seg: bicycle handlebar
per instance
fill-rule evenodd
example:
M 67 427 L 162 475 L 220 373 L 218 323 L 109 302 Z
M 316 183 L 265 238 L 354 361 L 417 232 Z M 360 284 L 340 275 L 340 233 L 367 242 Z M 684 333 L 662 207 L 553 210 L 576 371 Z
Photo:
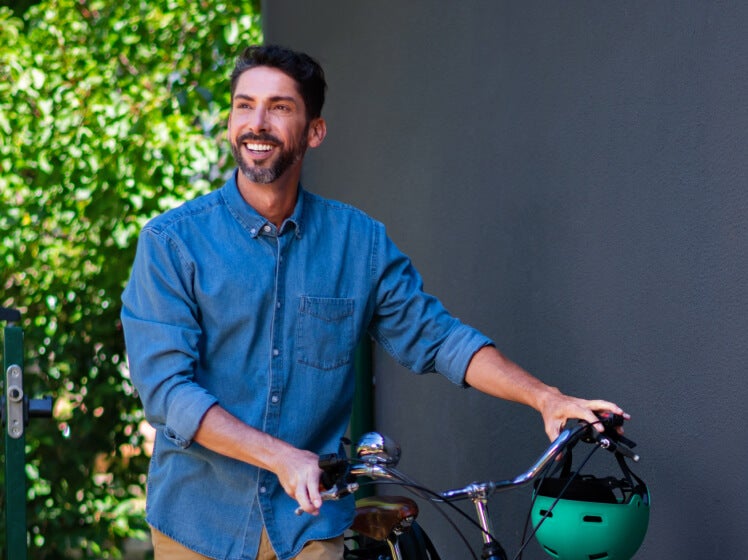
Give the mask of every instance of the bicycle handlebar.
M 562 454 L 564 450 L 575 445 L 579 440 L 594 443 L 609 451 L 620 454 L 638 462 L 640 457 L 625 445 L 633 447 L 634 443 L 620 435 L 615 429 L 623 425 L 624 419 L 621 415 L 606 414 L 597 415 L 604 428 L 604 432 L 599 432 L 588 423 L 580 421 L 575 425 L 562 430 L 560 434 L 528 469 L 511 480 L 475 482 L 461 488 L 444 491 L 440 495 L 445 501 L 479 497 L 487 497 L 496 492 L 524 485 L 536 479 L 556 457 Z M 624 444 L 617 440 L 625 440 Z
M 479 482 L 472 483 L 462 488 L 448 490 L 441 493 L 441 497 L 445 500 L 457 500 L 482 495 L 486 497 L 496 492 L 510 488 L 524 485 L 534 480 L 546 467 L 558 455 L 571 443 L 579 439 L 580 434 L 588 429 L 588 425 L 584 425 L 580 423 L 571 428 L 564 429 L 536 461 L 524 472 L 510 480 Z
M 556 457 L 580 441 L 596 444 L 607 450 L 624 456 L 638 462 L 639 456 L 630 449 L 635 443 L 623 437 L 615 430 L 625 422 L 622 416 L 605 413 L 598 416 L 604 428 L 603 432 L 599 432 L 588 423 L 580 421 L 576 424 L 561 431 L 559 435 L 526 471 L 509 480 L 474 482 L 464 487 L 445 491 L 438 494 L 443 501 L 453 501 L 468 498 L 486 498 L 494 493 L 526 484 L 536 479 Z M 355 479 L 362 476 L 374 479 L 389 479 L 417 487 L 421 486 L 393 467 L 399 458 L 399 448 L 396 449 L 397 458 L 389 462 L 383 461 L 381 444 L 383 439 L 392 444 L 390 440 L 377 434 L 376 449 L 377 453 L 370 453 L 371 449 L 358 449 L 359 459 L 349 459 L 336 455 L 327 455 L 320 457 L 319 463 L 324 473 L 322 479 L 325 489 L 321 494 L 323 500 L 337 500 L 357 490 L 359 486 Z

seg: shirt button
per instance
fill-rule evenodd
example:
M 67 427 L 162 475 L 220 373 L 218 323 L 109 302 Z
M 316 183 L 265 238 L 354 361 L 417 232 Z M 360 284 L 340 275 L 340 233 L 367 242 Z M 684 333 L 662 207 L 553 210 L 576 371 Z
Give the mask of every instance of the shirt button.
M 251 230 L 250 228 L 250 233 L 252 236 L 256 235 L 257 231 L 257 229 L 256 228 L 252 228 Z
M 261 486 L 259 489 L 259 491 L 261 494 L 265 494 L 267 490 L 265 486 Z
M 281 353 L 280 352 L 277 348 L 275 350 L 274 348 L 272 352 L 273 356 L 277 356 Z
M 269 233 L 271 230 L 271 226 L 266 224 L 263 228 L 262 228 L 264 232 Z
M 281 307 L 281 302 L 279 301 L 276 303 L 276 307 L 279 308 Z
M 278 395 L 274 394 L 271 398 L 271 402 L 274 404 L 277 404 L 279 401 L 280 400 Z

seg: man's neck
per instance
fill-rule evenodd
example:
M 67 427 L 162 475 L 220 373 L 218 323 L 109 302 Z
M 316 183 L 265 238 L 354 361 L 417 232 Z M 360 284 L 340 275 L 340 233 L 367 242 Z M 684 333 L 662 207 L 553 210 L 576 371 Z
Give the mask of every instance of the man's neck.
M 270 222 L 279 228 L 286 219 L 292 215 L 296 204 L 298 193 L 298 177 L 284 177 L 273 183 L 267 184 L 252 183 L 238 170 L 237 177 L 237 183 L 240 193 L 245 201 Z

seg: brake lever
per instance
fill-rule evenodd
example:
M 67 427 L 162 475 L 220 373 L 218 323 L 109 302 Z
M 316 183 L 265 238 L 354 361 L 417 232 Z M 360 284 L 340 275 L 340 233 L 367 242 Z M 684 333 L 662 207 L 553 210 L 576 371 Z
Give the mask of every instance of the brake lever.
M 603 413 L 597 416 L 599 416 L 605 428 L 603 433 L 617 442 L 619 442 L 629 448 L 634 448 L 637 444 L 614 429 L 623 426 L 625 419 L 622 415 L 618 415 L 610 413 Z
M 359 488 L 359 484 L 356 482 L 350 482 L 343 485 L 335 486 L 327 490 L 320 492 L 320 496 L 323 502 L 326 501 L 336 501 L 350 494 L 352 494 Z M 294 512 L 297 516 L 301 515 L 305 512 L 301 507 L 297 507 Z
M 593 439 L 603 448 L 608 450 L 614 453 L 619 454 L 636 462 L 640 461 L 640 456 L 634 452 L 628 447 L 620 442 L 615 441 L 603 433 L 597 433 L 593 435 Z M 618 438 L 626 439 L 620 436 Z
M 603 432 L 599 432 L 590 424 L 585 433 L 581 439 L 588 443 L 597 443 L 603 448 L 628 458 L 635 462 L 639 462 L 640 456 L 631 450 L 637 444 L 619 433 L 616 429 L 624 424 L 625 418 L 621 415 L 606 412 L 597 414 L 604 429 Z

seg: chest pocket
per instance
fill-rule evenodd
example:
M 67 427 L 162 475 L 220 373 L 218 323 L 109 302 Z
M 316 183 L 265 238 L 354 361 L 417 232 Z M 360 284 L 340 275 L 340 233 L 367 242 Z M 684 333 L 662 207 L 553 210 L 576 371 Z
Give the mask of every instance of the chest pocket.
M 331 370 L 350 364 L 355 346 L 354 317 L 354 300 L 345 298 L 333 298 L 301 296 L 299 306 L 299 316 L 296 335 L 297 361 L 302 364 L 323 370 Z

